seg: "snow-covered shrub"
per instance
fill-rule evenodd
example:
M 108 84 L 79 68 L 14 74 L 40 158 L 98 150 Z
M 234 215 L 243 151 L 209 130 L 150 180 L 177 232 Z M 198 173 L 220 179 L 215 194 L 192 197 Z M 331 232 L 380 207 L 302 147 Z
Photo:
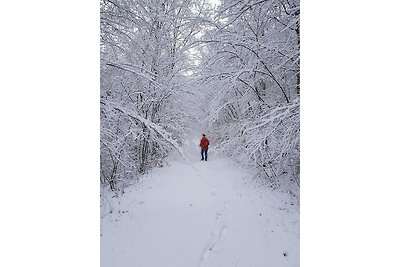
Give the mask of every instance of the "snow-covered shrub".
M 274 186 L 283 187 L 299 197 L 300 177 L 299 179 L 300 163 L 300 111 L 299 100 L 297 97 L 293 102 L 281 104 L 268 111 L 268 113 L 259 117 L 254 121 L 250 121 L 243 132 L 246 144 L 246 150 L 249 155 L 254 161 L 257 167 L 261 170 L 263 175 L 269 179 Z

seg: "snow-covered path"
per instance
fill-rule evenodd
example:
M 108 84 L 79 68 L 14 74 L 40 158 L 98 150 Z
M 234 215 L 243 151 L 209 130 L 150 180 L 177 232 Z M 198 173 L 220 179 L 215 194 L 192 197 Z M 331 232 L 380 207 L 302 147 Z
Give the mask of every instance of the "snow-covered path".
M 299 223 L 298 206 L 292 202 L 286 194 L 271 191 L 263 187 L 258 187 L 251 180 L 251 176 L 228 159 L 212 159 L 207 162 L 193 161 L 189 164 L 177 161 L 170 162 L 168 166 L 155 169 L 138 184 L 127 189 L 119 204 L 112 213 L 105 216 L 101 222 L 101 266 L 119 267 L 126 266 L 144 267 L 163 266 L 179 267 L 212 266 L 218 267 L 231 266 L 261 267 L 299 266 Z

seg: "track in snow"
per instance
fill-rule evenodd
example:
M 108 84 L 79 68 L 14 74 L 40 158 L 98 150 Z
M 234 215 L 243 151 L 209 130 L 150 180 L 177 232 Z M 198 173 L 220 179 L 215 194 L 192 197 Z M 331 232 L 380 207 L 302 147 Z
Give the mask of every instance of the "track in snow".
M 101 222 L 101 267 L 112 266 L 116 267 L 131 266 L 149 267 L 154 266 L 186 267 L 191 266 L 205 267 L 222 266 L 275 266 L 279 267 L 292 266 L 299 266 L 299 218 L 297 205 L 291 205 L 288 195 L 270 190 L 263 187 L 258 187 L 250 180 L 250 174 L 228 159 L 212 159 L 211 154 L 208 162 L 193 161 L 189 164 L 172 160 L 168 166 L 154 170 L 142 179 L 140 184 L 130 187 L 117 205 L 115 198 L 110 199 L 115 209 L 113 213 L 105 216 Z

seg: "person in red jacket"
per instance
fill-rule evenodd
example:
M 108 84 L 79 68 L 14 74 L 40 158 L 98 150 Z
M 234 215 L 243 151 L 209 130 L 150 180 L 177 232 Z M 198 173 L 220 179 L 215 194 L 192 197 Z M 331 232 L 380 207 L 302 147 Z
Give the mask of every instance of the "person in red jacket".
M 201 160 L 203 160 L 207 161 L 207 156 L 208 148 L 209 144 L 210 144 L 208 139 L 204 136 L 206 135 L 204 133 L 203 136 L 201 140 L 200 141 L 200 145 L 199 145 L 201 148 L 201 158 L 202 156 Z

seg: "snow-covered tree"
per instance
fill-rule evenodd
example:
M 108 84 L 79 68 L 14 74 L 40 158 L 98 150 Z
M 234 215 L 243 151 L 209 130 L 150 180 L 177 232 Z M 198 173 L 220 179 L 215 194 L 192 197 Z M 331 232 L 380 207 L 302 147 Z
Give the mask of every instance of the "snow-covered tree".
M 297 195 L 299 186 L 299 97 L 300 93 L 299 58 L 300 33 L 299 24 L 299 0 L 252 0 L 242 1 L 224 0 L 219 8 L 214 25 L 202 38 L 203 60 L 200 75 L 204 88 L 208 88 L 204 98 L 210 101 L 208 112 L 208 124 L 214 133 L 213 137 L 223 151 L 235 156 L 245 164 L 252 164 L 258 167 L 261 174 L 276 186 L 283 186 Z
M 171 149 L 178 149 L 184 133 L 185 124 L 189 113 L 184 108 L 184 102 L 190 92 L 187 90 L 188 75 L 193 67 L 189 51 L 195 40 L 195 36 L 202 30 L 202 17 L 207 17 L 208 7 L 204 1 L 163 0 L 102 0 L 101 5 L 101 172 L 102 182 L 114 189 L 118 184 L 122 185 L 136 174 L 142 173 L 161 162 Z

